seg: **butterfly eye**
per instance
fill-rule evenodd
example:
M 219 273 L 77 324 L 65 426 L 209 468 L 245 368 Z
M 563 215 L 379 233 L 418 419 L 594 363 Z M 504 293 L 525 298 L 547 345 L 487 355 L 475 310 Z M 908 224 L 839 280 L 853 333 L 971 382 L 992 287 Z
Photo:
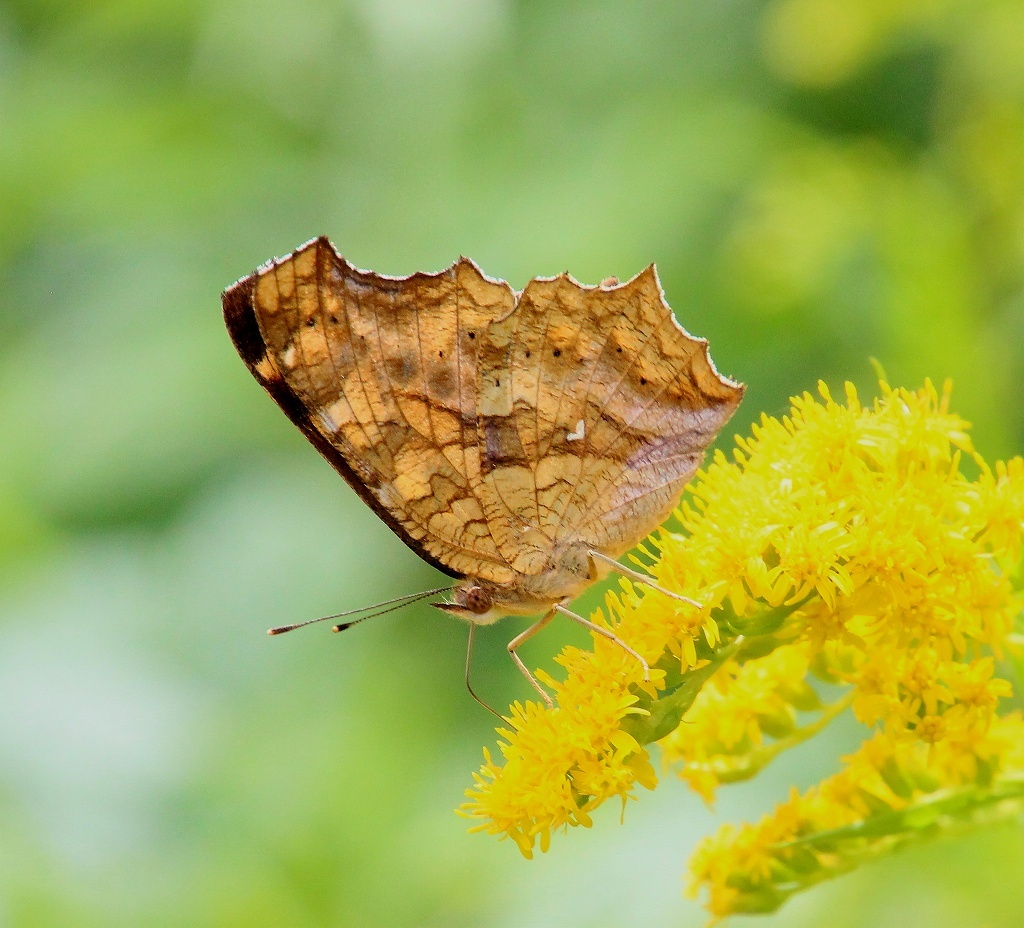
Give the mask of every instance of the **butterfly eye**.
M 464 607 L 475 614 L 483 614 L 490 610 L 492 603 L 491 595 L 482 586 L 471 586 L 464 591 Z

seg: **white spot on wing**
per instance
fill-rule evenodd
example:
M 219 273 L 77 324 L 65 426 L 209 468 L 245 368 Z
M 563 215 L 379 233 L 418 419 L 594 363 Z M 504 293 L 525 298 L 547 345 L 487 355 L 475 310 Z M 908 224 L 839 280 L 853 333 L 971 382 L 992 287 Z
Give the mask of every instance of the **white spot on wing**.
M 317 416 L 320 422 L 321 429 L 325 435 L 332 435 L 336 433 L 338 429 L 338 424 L 334 419 L 329 411 L 325 409 L 321 409 L 317 411 Z
M 584 420 L 580 419 L 577 423 L 574 431 L 566 435 L 566 441 L 572 442 L 573 441 L 578 441 L 584 438 L 585 432 L 585 425 Z

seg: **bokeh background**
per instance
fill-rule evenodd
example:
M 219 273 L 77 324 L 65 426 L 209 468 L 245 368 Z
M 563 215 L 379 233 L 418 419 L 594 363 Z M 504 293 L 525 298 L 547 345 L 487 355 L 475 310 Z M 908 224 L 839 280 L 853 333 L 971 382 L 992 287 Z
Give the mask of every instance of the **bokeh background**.
M 235 354 L 220 322 L 219 291 L 263 261 L 325 232 L 354 263 L 392 274 L 439 269 L 463 252 L 515 285 L 568 269 L 585 282 L 632 275 L 655 260 L 670 301 L 688 329 L 710 338 L 718 367 L 750 385 L 732 433 L 822 379 L 872 390 L 874 356 L 897 385 L 954 378 L 956 407 L 975 423 L 977 445 L 992 458 L 1024 450 L 1024 4 L 1017 0 L 591 0 L 287 0 L 1 0 L 0 14 L 0 926 L 525 926 L 700 925 L 704 913 L 680 894 L 686 857 L 698 838 L 722 821 L 757 817 L 788 792 L 832 771 L 857 734 L 842 727 L 747 785 L 726 790 L 712 814 L 671 778 L 628 808 L 624 825 L 606 808 L 593 829 L 557 837 L 550 854 L 527 863 L 511 844 L 469 834 L 452 812 L 494 731 L 462 687 L 465 628 L 426 607 L 387 616 L 338 638 L 320 628 L 269 640 L 265 628 L 436 585 L 437 577 L 381 526 L 261 392 Z M 765 926 L 1018 926 L 1024 909 L 1024 842 L 1014 826 L 900 854 L 798 899 Z M 479 635 L 477 685 L 496 706 L 530 694 L 503 652 L 512 624 Z M 535 666 L 580 632 L 557 623 L 525 652 Z

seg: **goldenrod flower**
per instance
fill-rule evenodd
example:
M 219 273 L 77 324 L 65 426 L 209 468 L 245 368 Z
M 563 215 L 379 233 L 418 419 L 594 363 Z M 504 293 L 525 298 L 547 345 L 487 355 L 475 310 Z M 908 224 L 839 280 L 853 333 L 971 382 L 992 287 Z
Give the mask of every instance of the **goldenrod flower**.
M 1017 570 L 1024 524 L 1024 460 L 988 467 L 973 450 L 965 422 L 948 410 L 948 392 L 891 390 L 867 408 L 848 384 L 845 404 L 836 403 L 821 383 L 820 400 L 804 393 L 782 421 L 766 417 L 738 442 L 731 461 L 721 452 L 697 478 L 677 513 L 684 533 L 659 532 L 643 547 L 658 583 L 703 603 L 699 610 L 625 582 L 606 598 L 607 616 L 595 614 L 651 663 L 651 681 L 645 682 L 635 660 L 617 645 L 597 636 L 592 653 L 568 647 L 558 660 L 567 673 L 561 682 L 545 677 L 555 696 L 555 708 L 515 704 L 501 733 L 500 762 L 489 754 L 462 810 L 480 830 L 511 837 L 527 857 L 559 827 L 591 824 L 592 812 L 608 798 L 631 799 L 637 784 L 652 789 L 656 779 L 645 745 L 660 741 L 664 761 L 709 801 L 721 784 L 753 776 L 781 751 L 816 734 L 847 706 L 866 727 L 866 741 L 837 776 L 789 800 L 756 826 L 726 827 L 699 847 L 692 864 L 693 889 L 706 888 L 714 914 L 775 909 L 789 894 L 947 823 L 968 824 L 1015 810 L 1024 799 L 1024 721 L 997 713 L 1012 687 L 995 670 L 1022 608 Z

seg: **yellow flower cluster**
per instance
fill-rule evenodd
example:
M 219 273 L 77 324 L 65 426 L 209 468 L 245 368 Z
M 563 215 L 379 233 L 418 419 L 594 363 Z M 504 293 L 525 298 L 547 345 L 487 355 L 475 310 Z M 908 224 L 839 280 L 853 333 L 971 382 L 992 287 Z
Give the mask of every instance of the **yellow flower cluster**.
M 629 688 L 641 685 L 642 673 L 636 661 L 617 645 L 597 637 L 593 654 L 568 647 L 558 659 L 569 672 L 564 682 L 557 683 L 541 670 L 537 677 L 554 690 L 558 710 L 550 710 L 538 703 L 514 704 L 507 718 L 511 728 L 498 730 L 505 740 L 501 747 L 505 765 L 499 767 L 485 749 L 485 764 L 476 778 L 476 788 L 467 792 L 471 801 L 462 807 L 464 814 L 483 821 L 472 829 L 501 833 L 514 839 L 525 856 L 531 857 L 534 842 L 539 839 L 542 851 L 547 849 L 552 829 L 565 825 L 591 825 L 590 812 L 608 798 L 627 795 L 636 782 L 651 789 L 657 781 L 645 751 L 621 724 L 635 709 L 637 698 Z M 634 649 L 655 659 L 666 647 L 667 631 L 645 626 L 639 619 L 627 633 Z M 657 671 L 652 671 L 652 677 L 663 676 Z
M 567 674 L 562 682 L 544 678 L 555 694 L 556 708 L 516 704 L 502 735 L 500 763 L 488 755 L 462 810 L 479 829 L 513 838 L 528 857 L 537 841 L 545 850 L 553 828 L 590 823 L 592 811 L 607 798 L 629 799 L 637 783 L 650 789 L 656 780 L 644 744 L 660 741 L 665 760 L 709 800 L 719 784 L 753 775 L 783 749 L 811 737 L 850 704 L 859 720 L 877 731 L 839 776 L 787 804 L 755 828 L 723 832 L 702 847 L 695 864 L 695 884 L 708 887 L 714 912 L 765 909 L 793 890 L 846 867 L 850 859 L 807 848 L 814 833 L 857 826 L 948 790 L 990 790 L 1020 770 L 1021 721 L 997 716 L 998 702 L 1011 691 L 994 670 L 1023 605 L 1015 581 L 1024 530 L 1024 460 L 989 468 L 974 452 L 963 422 L 929 383 L 919 392 L 882 387 L 882 398 L 865 408 L 850 385 L 842 405 L 820 384 L 821 401 L 805 393 L 782 421 L 764 417 L 728 460 L 720 451 L 677 512 L 684 533 L 661 532 L 644 548 L 657 583 L 701 601 L 700 610 L 623 582 L 621 593 L 607 595 L 608 627 L 647 658 L 653 673 L 645 683 L 634 659 L 614 643 L 597 637 L 593 653 L 567 648 L 559 659 Z M 808 871 L 797 881 L 786 867 L 787 846 Z
M 1024 721 L 1017 713 L 997 719 L 974 743 L 973 763 L 964 766 L 965 755 L 958 746 L 910 744 L 880 731 L 845 761 L 846 769 L 801 795 L 796 792 L 756 824 L 722 827 L 717 834 L 702 841 L 691 858 L 688 894 L 696 896 L 703 887 L 708 890 L 707 908 L 713 916 L 773 912 L 792 894 L 904 845 L 935 836 L 936 832 L 1018 817 L 1024 800 Z

